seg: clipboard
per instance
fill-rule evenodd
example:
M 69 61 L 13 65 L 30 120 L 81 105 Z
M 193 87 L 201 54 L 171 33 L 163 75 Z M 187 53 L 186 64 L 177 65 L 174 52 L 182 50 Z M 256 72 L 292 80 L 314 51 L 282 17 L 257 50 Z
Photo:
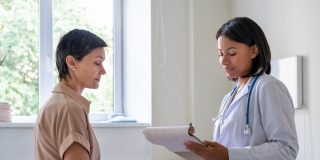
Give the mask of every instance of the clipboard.
M 194 126 L 193 128 L 192 123 L 190 123 L 189 126 L 175 126 L 153 127 L 147 127 L 143 132 L 147 140 L 153 144 L 158 145 L 160 145 L 166 148 L 171 152 L 173 152 L 186 160 L 202 160 L 204 159 L 194 153 L 186 149 L 185 150 L 184 142 L 189 141 L 191 141 L 202 144 L 204 145 L 202 141 L 197 137 L 194 135 L 195 131 Z

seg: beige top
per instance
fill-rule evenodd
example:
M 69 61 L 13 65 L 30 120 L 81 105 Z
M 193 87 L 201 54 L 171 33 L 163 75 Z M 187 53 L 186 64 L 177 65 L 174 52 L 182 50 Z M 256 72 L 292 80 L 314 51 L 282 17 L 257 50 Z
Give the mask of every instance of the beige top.
M 88 115 L 90 107 L 90 101 L 89 101 L 64 84 L 58 83 L 54 89 L 51 96 L 41 109 L 35 125 L 35 160 L 63 160 L 63 155 L 70 145 L 76 142 L 83 146 L 88 152 L 91 160 L 101 160 L 99 145 L 97 141 L 91 126 L 88 119 Z

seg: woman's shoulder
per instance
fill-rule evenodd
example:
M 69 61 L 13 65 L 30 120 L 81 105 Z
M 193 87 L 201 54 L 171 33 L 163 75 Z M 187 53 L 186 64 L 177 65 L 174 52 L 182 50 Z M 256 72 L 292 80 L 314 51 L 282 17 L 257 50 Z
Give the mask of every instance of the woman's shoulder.
M 66 95 L 58 93 L 53 93 L 51 96 L 43 106 L 42 105 L 43 110 L 45 110 L 48 112 L 54 113 L 55 112 L 59 112 L 63 111 L 64 112 L 73 111 L 73 112 L 78 109 L 77 104 L 76 106 L 77 102 L 71 98 Z
M 59 119 L 69 117 L 74 117 L 84 115 L 87 113 L 84 110 L 79 107 L 78 108 L 77 102 L 70 98 L 65 95 L 61 94 L 53 94 L 48 100 L 41 108 L 38 119 L 45 119 L 45 121 L 50 120 Z

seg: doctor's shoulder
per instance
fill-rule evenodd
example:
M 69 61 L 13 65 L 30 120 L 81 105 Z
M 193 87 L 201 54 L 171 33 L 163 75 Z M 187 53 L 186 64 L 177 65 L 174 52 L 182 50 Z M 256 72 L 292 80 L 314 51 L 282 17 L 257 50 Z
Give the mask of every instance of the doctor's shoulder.
M 284 83 L 278 79 L 271 75 L 266 74 L 262 74 L 264 75 L 261 75 L 257 82 L 257 88 L 262 89 L 267 89 L 271 91 L 275 91 L 274 92 L 282 90 L 283 91 L 288 93 L 289 94 L 288 90 Z

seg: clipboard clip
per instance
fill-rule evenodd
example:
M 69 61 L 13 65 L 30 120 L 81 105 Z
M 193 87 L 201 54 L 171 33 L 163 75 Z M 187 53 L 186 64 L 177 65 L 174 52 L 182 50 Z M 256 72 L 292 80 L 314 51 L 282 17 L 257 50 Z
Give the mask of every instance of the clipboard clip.
M 194 135 L 195 130 L 193 126 L 192 127 L 192 123 L 189 124 L 188 134 L 192 137 L 196 139 L 199 143 L 204 144 L 199 138 Z

